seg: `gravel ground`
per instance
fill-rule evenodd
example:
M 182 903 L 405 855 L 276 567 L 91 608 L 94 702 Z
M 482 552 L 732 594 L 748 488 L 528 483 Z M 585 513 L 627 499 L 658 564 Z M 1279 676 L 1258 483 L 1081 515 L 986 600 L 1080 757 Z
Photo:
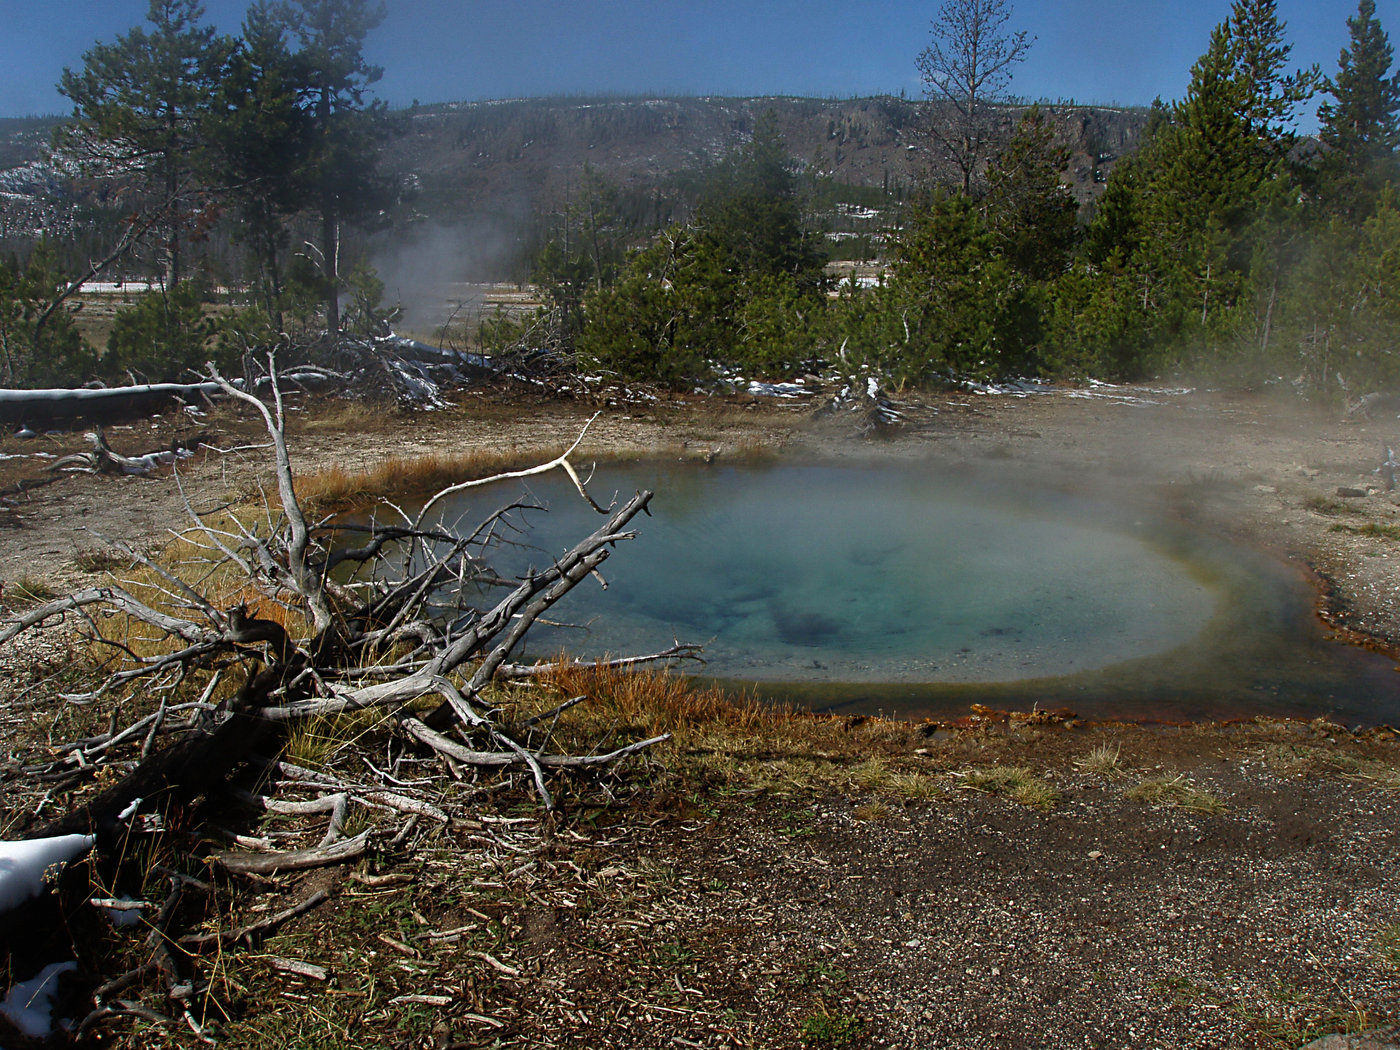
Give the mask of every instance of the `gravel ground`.
M 1299 1047 L 1315 1036 L 1400 1021 L 1399 751 L 1394 732 L 1263 720 L 1223 726 L 1044 725 L 986 715 L 947 725 L 897 726 L 859 718 L 836 724 L 841 741 L 815 750 L 781 742 L 726 781 L 695 780 L 688 795 L 642 793 L 620 823 L 515 846 L 532 857 L 483 881 L 466 852 L 420 873 L 414 913 L 427 929 L 467 912 L 500 924 L 491 953 L 520 977 L 474 990 L 470 1014 L 447 1015 L 431 1036 L 388 1039 L 399 1045 L 795 1046 L 1205 1048 Z M 879 445 L 853 438 L 845 421 L 814 422 L 803 407 L 742 400 L 699 406 L 683 400 L 609 409 L 590 430 L 589 448 L 724 456 L 763 446 L 833 456 L 932 456 L 947 462 L 1021 468 L 1037 482 L 1152 495 L 1183 517 L 1265 548 L 1318 575 L 1320 611 L 1337 627 L 1387 652 L 1400 643 L 1393 523 L 1400 511 L 1392 495 L 1337 496 L 1338 487 L 1366 490 L 1396 421 L 1357 420 L 1257 395 L 1097 388 L 1024 397 L 955 395 L 908 404 L 908 426 Z M 169 478 L 70 477 L 12 496 L 0 542 L 0 579 L 64 587 L 93 580 L 76 555 L 103 547 L 98 532 L 154 546 L 183 511 Z M 298 424 L 293 450 L 303 467 L 372 464 L 387 454 L 558 446 L 575 436 L 591 407 L 472 399 L 451 413 L 341 428 Z M 184 472 L 192 502 L 206 508 L 249 490 L 263 468 L 253 453 L 202 456 Z M 44 675 L 63 666 L 61 645 L 51 667 L 12 651 L 0 654 L 16 683 L 36 682 L 6 716 L 13 723 L 44 711 Z M 928 788 L 912 793 L 900 778 L 764 780 L 778 767 L 849 770 L 872 754 Z M 1049 792 L 1025 805 L 978 774 L 1023 768 Z M 167 419 L 109 435 L 121 451 L 146 452 L 180 428 Z M 0 454 L 63 453 L 81 441 L 68 436 L 0 440 Z M 256 439 L 248 422 L 224 415 L 210 421 L 225 448 Z M 375 1043 L 388 1020 L 363 1017 L 345 1027 L 347 1046 Z M 306 917 L 302 942 L 334 937 L 333 912 Z M 419 953 L 446 974 L 460 962 L 447 943 Z M 37 473 L 29 459 L 4 461 L 6 484 Z

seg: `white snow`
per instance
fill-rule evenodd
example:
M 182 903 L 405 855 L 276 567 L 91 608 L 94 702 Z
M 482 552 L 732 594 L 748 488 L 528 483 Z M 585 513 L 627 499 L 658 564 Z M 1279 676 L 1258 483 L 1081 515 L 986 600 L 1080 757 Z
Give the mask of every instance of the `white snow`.
M 48 964 L 39 974 L 27 981 L 13 985 L 0 1005 L 0 1010 L 22 1034 L 30 1038 L 40 1039 L 52 1034 L 53 1001 L 59 975 L 77 970 L 77 962 Z
M 749 382 L 746 389 L 748 394 L 752 396 L 769 396 L 783 398 L 807 397 L 813 394 L 800 383 L 771 383 L 755 380 Z
M 45 872 L 56 866 L 60 867 L 91 848 L 94 841 L 93 836 L 73 834 L 49 838 L 17 841 L 0 841 L 0 912 L 8 911 L 39 895 L 45 888 Z
M 134 281 L 90 281 L 83 286 L 86 292 L 111 294 L 131 292 L 136 293 L 143 293 L 159 289 L 160 285 L 144 280 Z

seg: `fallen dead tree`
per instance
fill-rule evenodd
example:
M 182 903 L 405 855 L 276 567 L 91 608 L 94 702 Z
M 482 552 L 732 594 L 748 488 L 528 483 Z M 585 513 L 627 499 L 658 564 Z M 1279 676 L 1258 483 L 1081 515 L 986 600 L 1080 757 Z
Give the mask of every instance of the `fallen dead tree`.
M 68 424 L 80 420 L 103 422 L 164 411 L 174 402 L 201 403 L 220 392 L 219 384 L 208 381 L 194 384 L 165 383 L 90 389 L 0 389 L 0 425 L 15 428 L 25 425 L 38 429 L 48 426 Z
M 594 501 L 570 459 L 583 439 L 549 462 L 501 478 L 562 470 L 599 515 L 600 526 L 562 555 L 519 579 L 501 580 L 491 570 L 491 550 L 502 542 L 517 542 L 508 506 L 463 532 L 427 517 L 447 493 L 498 479 L 465 482 L 437 494 L 414 516 L 386 504 L 366 525 L 310 520 L 297 498 L 279 383 L 265 402 L 211 369 L 209 382 L 262 417 L 272 448 L 276 491 L 258 515 L 200 515 L 187 500 L 190 524 L 180 535 L 179 571 L 113 537 L 98 537 L 131 561 L 132 577 L 81 590 L 27 611 L 0 632 L 0 646 L 57 622 L 76 619 L 108 661 L 88 688 L 62 695 L 70 703 L 114 702 L 114 712 L 140 711 L 123 726 L 115 712 L 107 732 L 56 747 L 52 758 L 9 770 L 9 792 L 38 783 L 47 797 L 91 780 L 108 783 L 68 811 L 30 829 L 29 838 L 90 834 L 97 851 L 86 875 L 66 881 L 67 893 L 86 903 L 94 886 L 129 883 L 120 866 L 140 853 L 133 840 L 210 820 L 210 801 L 228 797 L 233 809 L 325 816 L 325 830 L 314 843 L 291 844 L 225 829 L 218 833 L 231 848 L 197 851 L 191 865 L 256 879 L 355 860 L 380 843 L 402 849 L 417 828 L 454 819 L 427 777 L 404 781 L 400 765 L 420 770 L 425 759 L 458 776 L 462 769 L 521 770 L 547 811 L 555 805 L 553 779 L 622 762 L 667 738 L 660 736 L 612 743 L 581 755 L 553 751 L 538 724 L 581 700 L 577 698 L 535 719 L 513 720 L 490 696 L 497 682 L 539 677 L 552 665 L 510 663 L 532 625 L 574 586 L 595 577 L 636 516 L 647 511 L 650 491 L 606 507 Z M 181 1018 L 198 1032 L 204 1022 L 189 1011 L 199 985 L 198 951 L 244 939 L 244 934 L 178 935 L 177 920 L 192 899 L 211 897 L 203 873 L 171 871 L 166 902 L 148 901 L 156 931 L 144 961 L 93 990 L 90 1015 L 77 1026 L 84 1034 L 118 1016 Z M 306 722 L 371 713 L 393 730 L 383 769 L 353 779 L 303 768 L 277 754 L 289 731 Z M 696 655 L 697 647 L 679 645 L 625 662 L 670 660 Z M 351 809 L 393 821 L 347 834 Z M 154 1005 L 130 994 L 158 977 L 164 999 Z M 232 773 L 247 769 L 252 787 L 224 788 Z M 137 882 L 149 896 L 149 870 Z M 289 785 L 301 799 L 280 797 Z M 11 957 L 9 973 L 25 970 Z

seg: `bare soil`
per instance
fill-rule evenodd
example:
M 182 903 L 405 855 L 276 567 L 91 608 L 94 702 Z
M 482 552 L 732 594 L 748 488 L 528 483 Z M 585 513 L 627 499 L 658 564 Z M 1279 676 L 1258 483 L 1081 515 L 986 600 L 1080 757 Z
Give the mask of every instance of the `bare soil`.
M 675 749 L 622 782 L 582 789 L 556 822 L 502 798 L 483 809 L 483 824 L 449 828 L 412 858 L 375 862 L 401 879 L 370 888 L 337 874 L 338 896 L 240 963 L 232 1045 L 747 1047 L 796 1046 L 1206 1048 L 1295 1047 L 1325 1032 L 1354 1031 L 1400 1021 L 1400 746 L 1394 731 L 1261 719 L 1226 725 L 1134 726 L 979 712 L 950 725 L 814 718 L 725 754 L 679 727 Z M 1400 423 L 1356 419 L 1270 395 L 1097 388 L 1020 397 L 958 394 L 910 400 L 905 426 L 876 441 L 856 437 L 850 419 L 771 399 L 670 400 L 606 406 L 589 431 L 586 450 L 707 457 L 774 449 L 787 454 L 917 456 L 998 468 L 1029 483 L 1070 483 L 1149 496 L 1203 525 L 1270 549 L 1317 578 L 1320 613 L 1342 632 L 1390 653 L 1400 644 L 1396 564 L 1400 506 L 1373 472 Z M 156 547 L 186 512 L 170 477 L 69 476 L 9 496 L 0 543 L 4 590 L 92 583 L 105 535 Z M 466 395 L 457 410 L 414 417 L 341 415 L 320 406 L 299 415 L 292 448 L 301 469 L 371 466 L 387 454 L 557 448 L 572 440 L 595 407 L 516 396 Z M 249 493 L 264 471 L 258 452 L 207 453 L 180 467 L 185 493 L 199 510 Z M 256 442 L 253 424 L 224 409 L 205 422 L 169 417 L 108 432 L 119 451 L 146 452 L 181 433 L 209 426 L 224 449 Z M 80 435 L 0 440 L 3 454 L 62 453 L 81 446 Z M 271 957 L 297 957 L 330 967 L 329 982 L 285 976 Z M 33 459 L 2 461 L 5 486 L 42 475 Z

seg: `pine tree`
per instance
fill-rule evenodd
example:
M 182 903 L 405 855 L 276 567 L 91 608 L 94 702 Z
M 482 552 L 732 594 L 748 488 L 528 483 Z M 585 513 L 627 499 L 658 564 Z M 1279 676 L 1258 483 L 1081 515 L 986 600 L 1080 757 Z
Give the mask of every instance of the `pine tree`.
M 284 256 L 290 237 L 287 220 L 303 206 L 307 190 L 304 177 L 311 143 L 309 118 L 299 106 L 301 88 L 296 61 L 288 45 L 286 19 L 278 5 L 262 0 L 249 7 L 239 41 L 216 97 L 217 119 L 210 130 L 219 178 L 235 204 L 240 221 L 234 237 L 249 245 L 258 267 L 259 298 L 268 319 L 279 331 L 283 329 Z
M 301 46 L 297 54 L 301 84 L 301 106 L 310 123 L 310 152 L 304 171 L 310 208 L 316 215 L 320 229 L 321 266 L 323 271 L 327 331 L 334 333 L 340 330 L 341 255 L 341 224 L 370 214 L 388 201 L 388 187 L 375 173 L 376 151 L 384 130 L 382 105 L 367 100 L 367 89 L 381 78 L 383 70 L 367 63 L 363 55 L 364 40 L 385 19 L 385 5 L 367 0 L 291 0 L 285 6 L 290 30 Z
M 1030 108 L 1022 117 L 1013 136 L 988 170 L 988 191 L 981 206 L 997 242 L 998 250 L 1016 270 L 1035 280 L 1045 280 L 1064 272 L 1077 236 L 1077 204 L 1059 176 L 1069 162 L 1069 150 L 1054 143 L 1054 127 L 1037 105 Z
M 805 227 L 796 179 L 791 168 L 787 148 L 771 113 L 758 120 L 751 139 L 720 168 L 699 207 L 697 240 L 701 250 L 715 255 L 715 267 L 724 274 L 788 276 L 805 291 L 820 291 L 824 282 L 822 268 L 825 260 L 818 243 Z
M 1368 210 L 1384 182 L 1395 176 L 1395 152 L 1400 143 L 1400 73 L 1392 74 L 1393 49 L 1375 14 L 1374 0 L 1360 0 L 1356 17 L 1349 18 L 1350 46 L 1340 52 L 1337 75 L 1324 81 L 1324 90 L 1333 98 L 1318 109 L 1321 122 L 1320 138 L 1327 151 L 1323 162 L 1327 189 L 1338 198 L 1338 206 L 1355 217 L 1359 211 Z
M 98 43 L 85 53 L 82 71 L 64 70 L 58 89 L 74 103 L 74 123 L 60 131 L 60 145 L 84 158 L 90 171 L 134 179 L 145 189 L 144 210 L 158 212 L 157 226 L 163 231 L 162 258 L 169 281 L 177 284 L 184 274 L 183 241 L 186 230 L 198 219 L 200 183 L 208 153 L 204 149 L 213 96 L 232 50 L 232 42 L 201 23 L 204 12 L 197 0 L 151 0 L 147 17 L 151 30 L 136 27 L 113 43 Z
M 1315 68 L 1291 73 L 1285 72 L 1293 47 L 1286 42 L 1286 26 L 1278 17 L 1276 0 L 1235 0 L 1228 25 L 1235 75 L 1244 105 L 1242 115 L 1249 131 L 1266 153 L 1285 152 L 1293 141 L 1294 109 L 1314 93 L 1319 74 Z

